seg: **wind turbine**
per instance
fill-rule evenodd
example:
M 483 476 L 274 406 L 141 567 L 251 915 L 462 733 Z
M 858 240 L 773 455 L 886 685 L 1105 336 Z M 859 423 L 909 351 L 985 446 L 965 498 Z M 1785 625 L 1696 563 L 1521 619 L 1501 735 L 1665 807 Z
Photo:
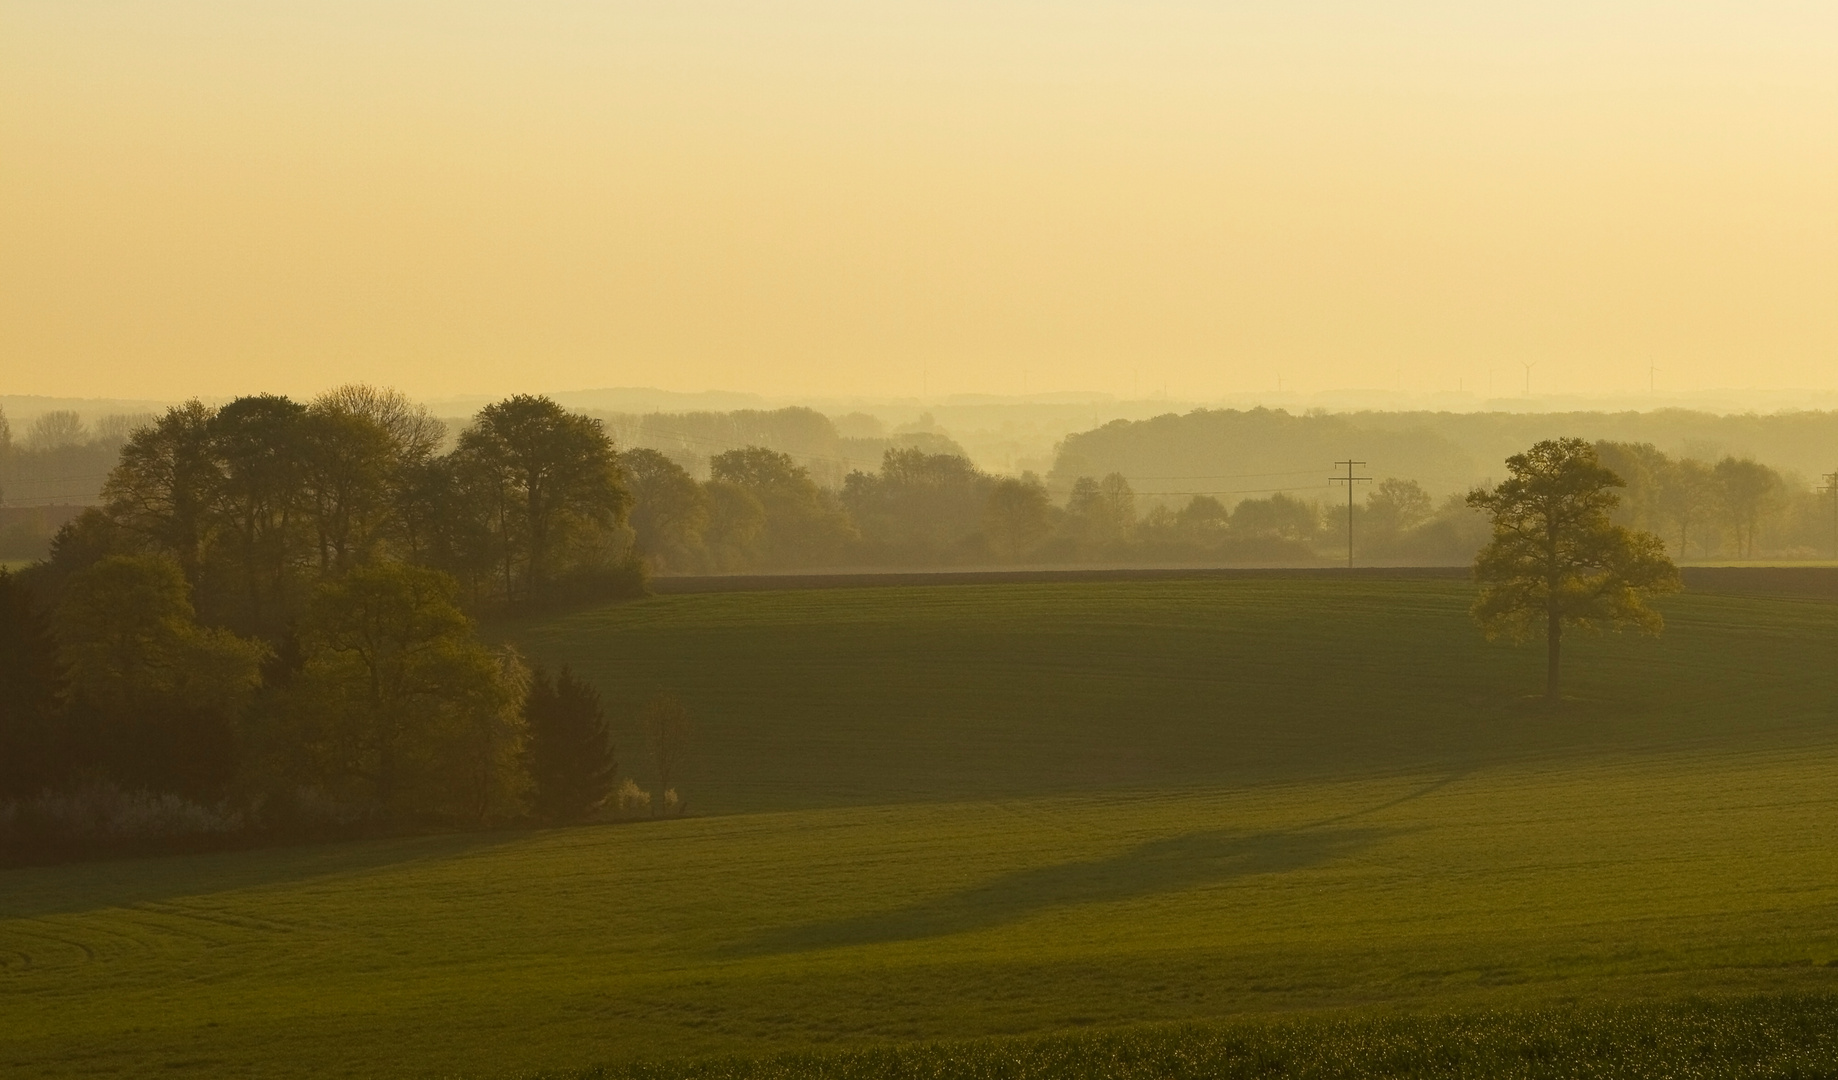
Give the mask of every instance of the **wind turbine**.
M 1523 363 L 1525 370 L 1525 396 L 1529 397 L 1529 392 L 1530 376 L 1532 369 L 1538 365 L 1541 361 L 1534 361 L 1527 363 Z

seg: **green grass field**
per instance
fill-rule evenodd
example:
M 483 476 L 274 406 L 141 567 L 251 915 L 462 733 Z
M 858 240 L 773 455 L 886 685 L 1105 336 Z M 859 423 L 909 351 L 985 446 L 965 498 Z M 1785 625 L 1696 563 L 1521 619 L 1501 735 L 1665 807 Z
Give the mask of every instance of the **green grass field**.
M 758 1058 L 704 1059 L 688 1063 L 631 1063 L 540 1075 L 545 1080 L 975 1080 L 1042 1078 L 1057 1080 L 1375 1080 L 1379 1078 L 1549 1080 L 1612 1076 L 1621 1080 L 1808 1080 L 1838 1075 L 1838 996 L 1772 995 L 1749 998 L 1689 999 L 1673 1003 L 1490 1011 L 1428 1016 L 1342 1016 L 1138 1026 L 1031 1036 L 898 1044 L 862 1049 L 792 1052 Z
M 1606 1004 L 1674 1015 L 1683 996 L 1812 994 L 1798 1016 L 1827 1017 L 1838 985 L 1838 608 L 1827 602 L 1706 594 L 1671 598 L 1665 637 L 1574 637 L 1569 654 L 1573 702 L 1555 717 L 1527 701 L 1542 672 L 1537 651 L 1482 644 L 1467 621 L 1461 582 L 1249 579 L 679 595 L 508 629 L 530 656 L 590 674 L 618 713 L 660 686 L 680 693 L 699 719 L 697 766 L 683 786 L 697 817 L 665 822 L 378 842 L 0 871 L 0 1064 L 7 1075 L 505 1075 L 647 1060 L 817 1052 L 829 1056 L 703 1075 L 936 1075 L 924 1062 L 953 1051 L 871 1049 L 915 1040 L 1018 1037 L 989 1045 L 1036 1062 L 1110 1053 L 1132 1039 L 1212 1046 L 1327 1026 L 1358 1045 L 1496 1022 L 1409 1019 L 1494 1009 L 1511 1031 L 1575 1014 L 1565 1038 L 1601 1041 Z M 1050 1068 L 994 1067 L 944 1075 L 1054 1075 Z M 642 757 L 622 728 L 623 757 Z
M 1671 628 L 1663 637 L 1573 635 L 1566 655 L 1571 708 L 1553 718 L 1526 698 L 1542 689 L 1542 651 L 1484 643 L 1465 614 L 1472 587 L 1461 581 L 1252 579 L 819 590 L 670 596 L 519 628 L 513 637 L 534 659 L 591 675 L 621 716 L 659 687 L 681 694 L 701 719 L 700 770 L 685 787 L 697 810 L 724 812 L 1079 792 L 1110 788 L 1224 784 L 1231 787 L 1410 770 L 1447 774 L 1503 763 L 1717 747 L 1748 751 L 1838 740 L 1838 678 L 1819 675 L 1838 636 L 1830 604 L 1723 595 L 1681 595 L 1664 604 Z M 633 733 L 620 738 L 639 757 Z

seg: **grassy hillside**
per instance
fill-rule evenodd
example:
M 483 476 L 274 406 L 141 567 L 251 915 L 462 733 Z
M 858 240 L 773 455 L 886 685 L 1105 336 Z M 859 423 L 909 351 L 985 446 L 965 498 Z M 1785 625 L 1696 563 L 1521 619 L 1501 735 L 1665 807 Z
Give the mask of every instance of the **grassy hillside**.
M 1838 736 L 1829 668 L 1838 610 L 1819 602 L 1707 595 L 1676 598 L 1664 639 L 1590 639 L 1573 652 L 1578 704 L 1556 719 L 1519 702 L 1538 677 L 1536 654 L 1478 644 L 1461 614 L 1466 590 L 1452 583 L 1260 580 L 681 595 L 517 629 L 531 654 L 592 672 L 618 708 L 662 684 L 682 692 L 700 717 L 702 769 L 689 788 L 692 804 L 724 813 L 667 822 L 0 871 L 0 1070 L 10 1074 L 487 1075 L 689 1055 L 740 1054 L 1320 1010 L 1383 1014 L 1777 991 L 1838 992 Z
M 513 638 L 537 661 L 568 664 L 600 685 L 615 716 L 625 716 L 658 687 L 681 694 L 699 718 L 699 766 L 684 787 L 698 809 L 723 812 L 916 799 L 986 798 L 1131 785 L 1244 784 L 1410 769 L 1456 771 L 1533 757 L 1720 745 L 1754 749 L 1838 736 L 1821 671 L 1838 643 L 1838 622 L 1828 604 L 1688 593 L 1664 604 L 1671 629 L 1662 637 L 1573 635 L 1567 668 L 1573 707 L 1554 718 L 1525 698 L 1542 689 L 1542 651 L 1484 643 L 1465 614 L 1473 588 L 1463 581 L 1316 577 L 979 585 L 674 595 L 518 628 Z M 619 738 L 629 765 L 642 766 L 641 740 L 627 728 Z

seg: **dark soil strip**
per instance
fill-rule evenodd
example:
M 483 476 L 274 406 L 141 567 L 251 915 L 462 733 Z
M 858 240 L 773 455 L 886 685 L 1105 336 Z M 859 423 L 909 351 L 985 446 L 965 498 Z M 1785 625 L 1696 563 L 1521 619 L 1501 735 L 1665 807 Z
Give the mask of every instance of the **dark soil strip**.
M 944 585 L 1228 579 L 1438 579 L 1461 580 L 1470 576 L 1466 567 L 1309 568 L 1160 568 L 1128 568 L 879 572 L 735 575 L 665 577 L 653 578 L 648 585 L 657 594 Z
M 1274 567 L 1250 568 L 1188 567 L 897 571 L 755 574 L 658 577 L 648 582 L 652 592 L 662 594 L 987 584 L 1245 579 L 1466 580 L 1471 574 L 1467 567 L 1288 568 Z M 1838 567 L 1685 567 L 1681 571 L 1687 590 L 1741 594 L 1838 599 Z

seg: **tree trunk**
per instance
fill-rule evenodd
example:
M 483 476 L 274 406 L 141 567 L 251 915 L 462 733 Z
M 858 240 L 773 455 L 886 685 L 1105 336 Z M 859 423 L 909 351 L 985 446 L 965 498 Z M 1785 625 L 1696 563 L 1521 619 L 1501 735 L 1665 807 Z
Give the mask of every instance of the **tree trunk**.
M 1559 683 L 1561 632 L 1561 617 L 1553 604 L 1548 610 L 1547 645 L 1548 643 L 1546 700 L 1555 705 L 1559 700 Z

